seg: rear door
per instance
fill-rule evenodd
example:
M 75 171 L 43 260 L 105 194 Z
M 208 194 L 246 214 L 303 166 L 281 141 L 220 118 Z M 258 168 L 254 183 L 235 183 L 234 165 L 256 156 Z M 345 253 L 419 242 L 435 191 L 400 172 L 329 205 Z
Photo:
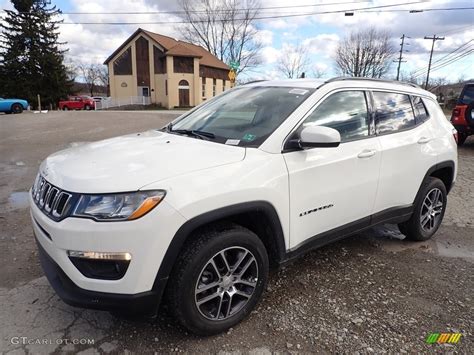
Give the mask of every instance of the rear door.
M 436 152 L 430 144 L 434 137 L 429 116 L 421 98 L 402 93 L 383 91 L 372 91 L 375 113 L 376 133 L 380 140 L 382 153 L 379 185 L 374 209 L 374 213 L 395 209 L 408 208 L 414 201 L 416 194 L 427 171 L 436 164 Z M 415 109 L 417 113 L 417 118 L 415 121 Z

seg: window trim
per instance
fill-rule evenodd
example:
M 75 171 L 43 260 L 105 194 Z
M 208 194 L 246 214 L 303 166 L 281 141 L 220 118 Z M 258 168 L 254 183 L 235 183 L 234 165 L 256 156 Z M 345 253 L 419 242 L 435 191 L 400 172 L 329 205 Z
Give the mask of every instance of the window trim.
M 285 148 L 288 142 L 288 141 L 292 139 L 295 133 L 309 116 L 330 96 L 339 92 L 356 91 L 363 92 L 365 97 L 367 107 L 368 115 L 368 135 L 364 137 L 356 138 L 342 142 L 341 140 L 340 144 L 350 143 L 364 139 L 368 139 L 376 137 L 375 132 L 375 123 L 374 119 L 375 115 L 375 111 L 373 109 L 373 98 L 368 89 L 360 87 L 353 87 L 349 88 L 338 88 L 330 91 L 315 103 L 302 117 L 294 127 L 290 130 L 288 134 L 283 141 L 281 153 L 287 153 L 295 151 L 295 149 L 289 149 Z M 315 93 L 318 91 L 316 89 Z
M 423 98 L 421 96 L 417 95 L 410 95 L 410 98 L 413 109 L 415 116 L 415 127 L 424 123 L 428 121 L 431 117 Z M 419 121 L 418 117 L 417 117 L 415 109 L 414 100 L 415 97 L 418 97 L 421 101 L 427 114 L 427 116 L 425 120 Z
M 378 89 L 371 89 L 367 91 L 370 93 L 370 94 L 373 105 L 374 127 L 374 135 L 379 137 L 405 132 L 414 129 L 428 121 L 431 117 L 426 105 L 423 100 L 423 96 L 396 90 Z M 381 134 L 377 133 L 377 123 L 375 119 L 375 114 L 376 110 L 373 92 L 384 92 L 398 94 L 405 95 L 409 96 L 410 103 L 411 105 L 415 123 L 413 126 L 400 130 L 384 133 Z M 416 118 L 413 102 L 413 97 L 419 97 L 422 101 L 426 111 L 428 114 L 427 119 L 418 123 L 417 116 Z

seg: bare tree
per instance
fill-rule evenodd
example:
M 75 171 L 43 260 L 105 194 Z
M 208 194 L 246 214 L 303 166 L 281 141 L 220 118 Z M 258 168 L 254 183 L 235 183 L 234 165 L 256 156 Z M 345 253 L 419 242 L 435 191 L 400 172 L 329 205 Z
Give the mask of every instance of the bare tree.
M 258 32 L 255 19 L 260 9 L 260 0 L 247 0 L 243 1 L 235 0 L 181 0 L 181 6 L 184 12 L 184 19 L 187 23 L 181 28 L 181 34 L 185 40 L 203 47 L 220 59 L 228 64 L 232 61 L 241 63 L 236 73 L 240 73 L 261 63 L 259 52 L 262 47 L 256 36 Z
M 336 66 L 342 75 L 346 75 L 356 77 L 366 77 L 379 78 L 385 75 L 388 71 L 391 63 L 391 59 L 395 52 L 394 48 L 390 42 L 390 34 L 385 31 L 380 31 L 374 28 L 353 32 L 339 43 L 338 47 L 335 54 L 335 58 Z
M 295 46 L 289 45 L 284 47 L 281 52 L 281 56 L 279 58 L 276 64 L 276 70 L 287 78 L 298 78 L 302 76 L 307 68 L 309 64 L 309 59 L 306 47 L 302 46 L 300 43 Z
M 83 79 L 91 96 L 94 96 L 94 92 L 101 91 L 96 89 L 100 86 L 107 87 L 108 83 L 108 71 L 106 66 L 98 64 L 90 63 L 76 63 L 76 70 L 81 78 Z
M 327 74 L 324 71 L 318 68 L 314 69 L 312 73 L 312 77 L 315 78 L 319 79 L 324 77 Z
M 91 96 L 94 96 L 94 92 L 97 85 L 98 80 L 98 76 L 96 68 L 96 65 L 91 63 L 78 63 L 77 65 L 77 69 L 80 75 L 84 81 Z
M 97 81 L 99 84 L 100 85 L 104 87 L 107 87 L 109 83 L 109 77 L 108 70 L 107 66 L 103 65 L 97 65 L 96 69 L 97 75 Z

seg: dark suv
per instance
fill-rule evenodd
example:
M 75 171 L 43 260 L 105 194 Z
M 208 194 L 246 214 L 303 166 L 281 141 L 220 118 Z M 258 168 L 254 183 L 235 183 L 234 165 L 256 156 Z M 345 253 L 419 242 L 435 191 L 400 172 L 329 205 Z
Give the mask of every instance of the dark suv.
M 474 82 L 465 85 L 458 100 L 457 104 L 452 113 L 451 122 L 458 132 L 458 138 L 457 140 L 458 146 L 461 146 L 465 141 L 468 136 L 474 134 Z

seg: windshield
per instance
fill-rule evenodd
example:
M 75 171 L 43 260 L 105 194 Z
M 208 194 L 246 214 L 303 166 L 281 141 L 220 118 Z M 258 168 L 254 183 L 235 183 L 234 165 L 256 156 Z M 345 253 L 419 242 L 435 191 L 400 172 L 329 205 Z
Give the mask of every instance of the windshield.
M 167 128 L 170 133 L 184 134 L 225 144 L 257 147 L 305 100 L 313 93 L 315 89 L 284 87 L 244 87 L 232 89 L 194 111 Z

